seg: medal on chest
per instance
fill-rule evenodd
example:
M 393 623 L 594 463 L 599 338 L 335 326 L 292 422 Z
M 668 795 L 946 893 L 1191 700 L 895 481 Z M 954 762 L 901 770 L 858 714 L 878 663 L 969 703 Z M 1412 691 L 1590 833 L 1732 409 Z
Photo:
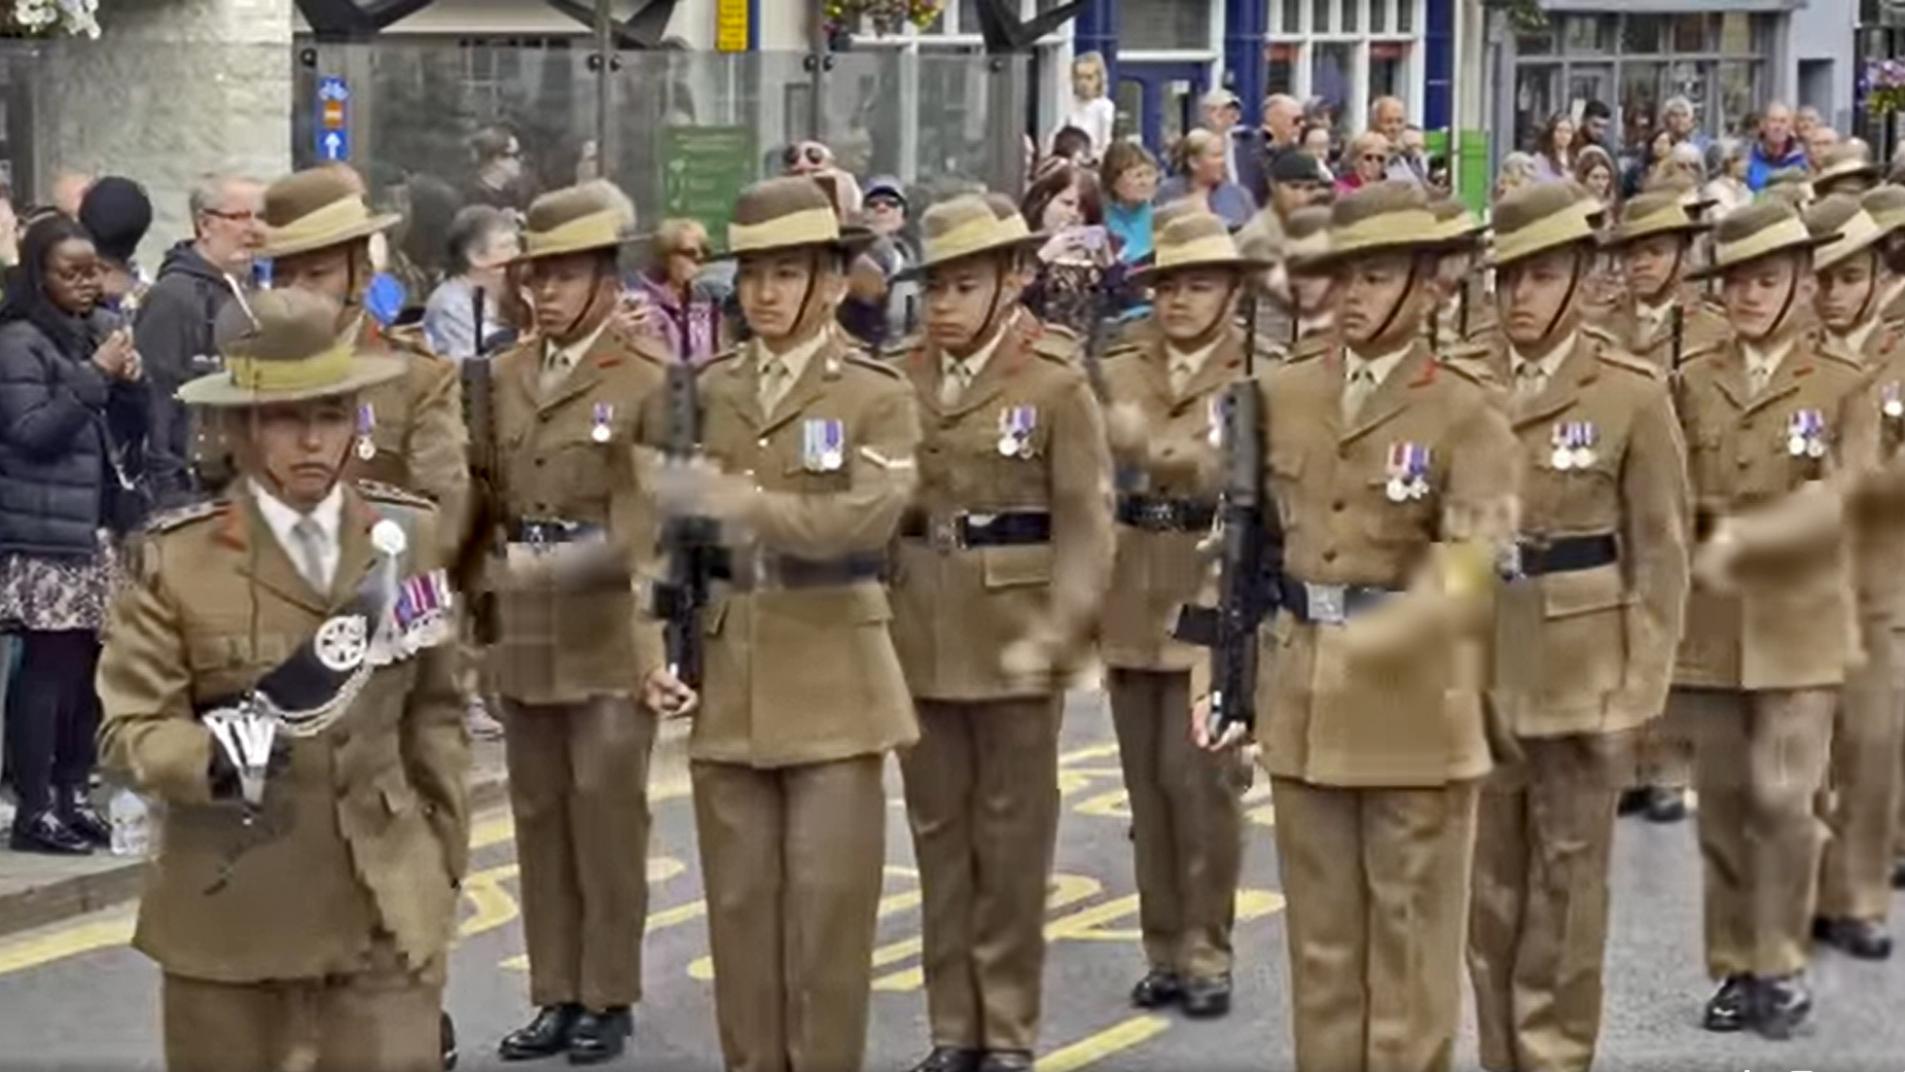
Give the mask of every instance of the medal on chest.
M 356 417 L 356 430 L 357 434 L 355 448 L 356 455 L 360 460 L 368 462 L 376 456 L 377 450 L 373 437 L 376 424 L 376 417 L 374 408 L 369 402 L 359 404 Z
M 1593 466 L 1597 458 L 1595 448 L 1598 444 L 1598 427 L 1591 422 L 1582 421 L 1578 422 L 1560 422 L 1554 426 L 1551 436 L 1552 451 L 1550 460 L 1553 468 L 1560 471 L 1575 469 L 1585 469 Z
M 1031 405 L 1016 405 L 1007 407 L 1001 411 L 999 421 L 999 438 L 997 448 L 1001 456 L 1009 458 L 1030 458 L 1033 453 L 1032 438 L 1037 426 L 1038 415 L 1036 407 Z
M 613 404 L 606 402 L 596 402 L 593 407 L 590 437 L 597 444 L 607 444 L 612 439 L 612 425 L 614 414 Z
M 1818 459 L 1823 458 L 1826 452 L 1825 435 L 1825 421 L 1821 411 L 1814 409 L 1802 409 L 1794 412 L 1788 420 L 1786 445 L 1789 457 Z
M 1225 397 L 1223 393 L 1212 395 L 1207 404 L 1207 440 L 1213 449 L 1223 449 L 1225 445 Z
M 1905 397 L 1902 397 L 1901 385 L 1897 380 L 1881 386 L 1881 411 L 1884 417 L 1893 420 L 1905 419 Z
M 1393 443 L 1389 449 L 1386 467 L 1388 478 L 1385 488 L 1385 494 L 1389 501 L 1398 504 L 1423 498 L 1429 493 L 1427 477 L 1431 463 L 1431 452 L 1426 446 L 1411 442 Z
M 843 421 L 834 419 L 817 418 L 805 420 L 802 429 L 803 441 L 802 454 L 803 466 L 808 472 L 823 473 L 840 471 L 844 463 L 845 434 Z

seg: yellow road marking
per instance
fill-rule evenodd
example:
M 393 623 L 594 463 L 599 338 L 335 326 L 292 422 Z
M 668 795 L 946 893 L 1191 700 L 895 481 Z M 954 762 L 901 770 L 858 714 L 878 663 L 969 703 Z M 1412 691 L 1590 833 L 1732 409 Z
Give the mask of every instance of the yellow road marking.
M 480 817 L 472 824 L 470 847 L 471 852 L 513 840 L 514 835 L 513 818 L 510 809 L 506 806 L 492 810 L 485 819 Z M 651 806 L 688 796 L 692 790 L 688 778 L 683 777 L 653 784 L 649 787 L 648 800 Z
M 1164 1017 L 1153 1015 L 1140 1015 L 1045 1055 L 1037 1060 L 1035 1072 L 1074 1072 L 1110 1056 L 1141 1044 L 1167 1031 L 1171 1025 Z
M 61 927 L 46 933 L 0 945 L 0 976 L 26 970 L 69 957 L 125 945 L 133 936 L 135 921 L 133 911 L 129 908 L 108 918 Z
M 922 891 L 917 888 L 883 896 L 878 906 L 877 918 L 884 918 L 907 911 L 918 906 L 924 897 Z M 703 982 L 711 981 L 715 975 L 711 955 L 698 958 L 689 965 L 688 973 L 691 978 Z M 917 870 L 889 865 L 882 870 L 888 875 L 898 875 L 917 878 Z
M 1065 908 L 1088 900 L 1102 892 L 1102 883 L 1090 876 L 1054 873 L 1049 887 L 1047 911 Z M 913 957 L 923 951 L 923 937 L 913 936 L 875 949 L 872 964 L 877 968 Z M 890 992 L 903 992 L 916 990 L 923 986 L 923 968 L 913 967 L 876 978 L 872 985 L 875 990 Z
M 1086 798 L 1073 806 L 1072 812 L 1081 815 L 1129 820 L 1132 816 L 1128 791 L 1123 789 L 1118 789 Z

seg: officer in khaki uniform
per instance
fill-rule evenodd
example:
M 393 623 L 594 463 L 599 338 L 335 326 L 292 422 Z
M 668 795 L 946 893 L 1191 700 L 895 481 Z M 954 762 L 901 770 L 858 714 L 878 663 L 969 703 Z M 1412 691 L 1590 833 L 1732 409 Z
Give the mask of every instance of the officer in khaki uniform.
M 418 342 L 400 342 L 386 335 L 366 313 L 363 302 L 373 277 L 370 242 L 402 221 L 397 214 L 374 214 L 363 200 L 361 180 L 347 168 L 331 165 L 300 171 L 271 184 L 266 190 L 263 215 L 267 237 L 257 256 L 271 260 L 273 286 L 310 288 L 341 302 L 360 346 L 405 361 L 405 375 L 365 394 L 359 404 L 353 474 L 430 497 L 442 510 L 446 554 L 452 554 L 462 539 L 469 502 L 468 434 L 462 416 L 460 383 L 455 365 L 432 354 Z
M 1684 192 L 1664 189 L 1637 195 L 1624 204 L 1619 222 L 1607 233 L 1603 244 L 1620 263 L 1626 283 L 1614 304 L 1594 309 L 1589 322 L 1607 332 L 1619 347 L 1670 373 L 1691 357 L 1724 344 L 1731 331 L 1721 313 L 1703 301 L 1696 287 L 1686 281 L 1696 240 L 1711 229 L 1689 210 Z M 1688 728 L 1677 719 L 1659 719 L 1644 728 L 1638 744 L 1634 786 L 1621 795 L 1621 814 L 1642 814 L 1655 823 L 1677 822 L 1687 817 L 1686 789 L 1692 778 L 1693 745 Z
M 634 214 L 618 190 L 601 181 L 544 194 L 529 207 L 518 270 L 534 303 L 537 332 L 493 361 L 491 427 L 474 429 L 496 474 L 483 512 L 498 528 L 481 539 L 493 551 L 484 567 L 485 586 L 495 597 L 495 641 L 490 654 L 502 711 L 517 848 L 534 1019 L 502 1040 L 500 1054 L 509 1061 L 566 1052 L 577 1064 L 606 1060 L 620 1053 L 631 1030 L 630 1005 L 641 997 L 641 949 L 646 913 L 647 771 L 657 725 L 639 695 L 644 675 L 661 664 L 659 631 L 638 619 L 631 582 L 657 531 L 638 478 L 633 449 L 643 438 L 644 403 L 662 384 L 670 355 L 650 338 L 625 336 L 613 322 L 619 291 L 616 250 L 633 237 Z
M 1492 1072 L 1585 1072 L 1592 1066 L 1600 1024 L 1615 803 L 1631 762 L 1632 731 L 1657 717 L 1665 704 L 1688 586 L 1688 490 L 1684 452 L 1664 372 L 1620 349 L 1585 323 L 1580 283 L 1595 256 L 1599 203 L 1574 182 L 1522 186 L 1496 204 L 1493 258 L 1505 337 L 1494 359 L 1524 464 L 1518 567 L 1498 602 L 1495 683 L 1490 699 L 1511 758 L 1496 768 L 1481 792 L 1467 958 L 1475 990 L 1481 1064 Z
M 1831 831 L 1821 865 L 1814 936 L 1862 959 L 1885 959 L 1892 951 L 1892 938 L 1885 926 L 1891 904 L 1890 874 L 1900 788 L 1899 750 L 1905 747 L 1905 692 L 1901 692 L 1898 631 L 1905 623 L 1905 520 L 1881 503 L 1864 500 L 1851 512 L 1851 549 L 1864 661 L 1849 674 L 1833 731 L 1830 788 L 1821 800 L 1821 817 Z M 1831 343 L 1869 369 L 1873 383 L 1860 403 L 1881 426 L 1881 455 L 1889 461 L 1895 456 L 1905 424 L 1905 395 L 1901 395 L 1900 378 L 1905 372 L 1905 329 L 1881 322 L 1878 300 L 1891 280 L 1878 248 L 1892 231 L 1878 224 L 1851 194 L 1825 196 L 1806 212 L 1805 223 L 1816 236 L 1838 236 L 1814 253 L 1819 319 Z
M 222 414 L 244 478 L 220 499 L 155 518 L 138 549 L 134 579 L 114 607 L 98 675 L 105 760 L 166 805 L 157 858 L 148 873 L 133 945 L 160 963 L 165 1065 L 173 1072 L 432 1072 L 439 1067 L 438 1011 L 468 837 L 467 748 L 446 638 L 455 634 L 435 533 L 439 514 L 426 500 L 390 489 L 344 483 L 353 402 L 362 391 L 403 374 L 400 363 L 358 352 L 336 333 L 338 305 L 316 294 L 265 292 L 221 311 L 214 338 L 227 370 L 183 385 L 180 400 Z M 268 755 L 227 752 L 213 729 L 240 710 L 265 710 L 275 731 Z
M 1800 328 L 1800 306 L 1810 306 L 1812 249 L 1822 244 L 1783 200 L 1763 199 L 1730 214 L 1716 227 L 1714 264 L 1735 336 L 1728 344 L 1685 361 L 1675 384 L 1702 542 L 1677 661 L 1670 707 L 1695 727 L 1707 969 L 1721 985 L 1705 1009 L 1705 1025 L 1716 1032 L 1754 1028 L 1771 1038 L 1787 1038 L 1811 1010 L 1811 995 L 1803 980 L 1822 838 L 1812 803 L 1825 778 L 1834 715 L 1848 663 L 1857 657 L 1855 619 L 1842 532 L 1834 525 L 1803 549 L 1744 555 L 1742 533 L 1766 520 L 1766 510 L 1824 498 L 1819 482 L 1856 473 L 1876 454 L 1876 428 L 1861 406 L 1863 373 L 1858 364 Z
M 1281 518 L 1285 553 L 1278 615 L 1263 627 L 1258 739 L 1273 788 L 1287 919 L 1297 1065 L 1332 1072 L 1440 1072 L 1451 1066 L 1460 1009 L 1460 978 L 1479 779 L 1490 770 L 1481 691 L 1491 558 L 1509 535 L 1519 470 L 1515 441 L 1489 390 L 1464 366 L 1441 363 L 1425 344 L 1423 324 L 1437 300 L 1431 277 L 1446 241 L 1418 188 L 1387 181 L 1361 189 L 1334 204 L 1328 254 L 1308 266 L 1337 273 L 1341 342 L 1319 358 L 1283 364 L 1262 381 L 1267 502 L 1274 502 Z M 1400 650 L 1376 651 L 1357 641 L 1362 617 L 1380 620 L 1389 598 L 1424 575 L 1440 584 L 1450 608 L 1442 627 L 1412 631 Z
M 1171 639 L 1179 611 L 1185 604 L 1208 603 L 1208 557 L 1197 548 L 1212 526 L 1220 476 L 1219 458 L 1211 444 L 1212 416 L 1224 389 L 1251 372 L 1234 318 L 1239 292 L 1266 263 L 1241 256 L 1220 217 L 1201 212 L 1176 219 L 1158 232 L 1155 261 L 1132 278 L 1154 288 L 1153 319 L 1159 330 L 1148 345 L 1106 354 L 1106 373 L 1113 452 L 1119 471 L 1137 477 L 1116 499 L 1117 550 L 1100 638 L 1100 654 L 1109 668 L 1108 692 L 1134 825 L 1134 849 L 1143 944 L 1149 970 L 1132 991 L 1133 1004 L 1147 1008 L 1179 1003 L 1193 1017 L 1219 1016 L 1229 1009 L 1235 896 L 1242 859 L 1241 795 L 1250 777 L 1237 754 L 1210 755 L 1194 747 L 1187 722 L 1197 649 Z
M 1288 362 L 1307 360 L 1325 354 L 1335 338 L 1336 299 L 1338 291 L 1333 273 L 1312 267 L 1318 257 L 1327 250 L 1330 211 L 1327 207 L 1313 206 L 1295 211 L 1285 225 L 1284 256 L 1291 302 L 1296 314 L 1290 326 L 1290 337 L 1274 340 L 1281 360 Z
M 893 634 L 920 717 L 921 742 L 902 758 L 908 813 L 923 886 L 923 956 L 933 1048 L 919 1072 L 1003 1072 L 1031 1067 L 1039 1017 L 1044 946 L 1044 908 L 1058 821 L 1057 746 L 1065 681 L 1090 645 L 1112 560 L 1109 450 L 1098 402 L 1075 361 L 1075 340 L 1047 332 L 1017 304 L 1027 277 L 1022 256 L 1038 242 L 1008 198 L 968 194 L 933 206 L 922 220 L 927 335 L 901 361 L 918 399 L 924 426 L 920 486 L 898 544 Z
M 843 237 L 825 191 L 806 177 L 761 182 L 741 194 L 729 232 L 729 252 L 740 259 L 736 289 L 753 341 L 705 365 L 697 380 L 703 451 L 720 468 L 669 466 L 657 485 L 665 510 L 676 516 L 713 518 L 730 544 L 715 564 L 712 601 L 701 611 L 706 667 L 689 753 L 715 978 L 715 1009 L 726 1068 L 733 1072 L 857 1072 L 865 1051 L 873 949 L 885 851 L 884 757 L 918 739 L 913 709 L 888 627 L 892 615 L 881 579 L 886 554 L 915 484 L 918 420 L 910 390 L 896 371 L 859 353 L 833 323 L 849 264 L 868 236 Z

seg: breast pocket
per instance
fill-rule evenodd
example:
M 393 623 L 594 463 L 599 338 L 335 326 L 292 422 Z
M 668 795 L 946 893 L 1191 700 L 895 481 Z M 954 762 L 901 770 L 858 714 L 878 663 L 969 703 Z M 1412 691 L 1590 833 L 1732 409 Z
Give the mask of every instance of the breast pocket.
M 1405 487 L 1400 498 L 1393 494 L 1391 480 L 1387 475 L 1368 478 L 1362 508 L 1366 535 L 1378 544 L 1417 543 L 1433 541 L 1436 531 L 1436 495 L 1432 481 L 1413 494 Z
M 1305 454 L 1296 449 L 1273 451 L 1269 462 L 1270 476 L 1269 486 L 1283 529 L 1291 532 L 1298 527 L 1300 514 L 1296 509 L 1305 467 Z
M 1535 472 L 1542 485 L 1549 518 L 1554 527 L 1562 531 L 1575 532 L 1604 529 L 1612 526 L 1619 515 L 1618 502 L 1619 460 L 1613 449 L 1598 452 L 1590 464 L 1584 466 L 1571 464 L 1566 469 L 1556 469 L 1551 457 L 1538 460 Z

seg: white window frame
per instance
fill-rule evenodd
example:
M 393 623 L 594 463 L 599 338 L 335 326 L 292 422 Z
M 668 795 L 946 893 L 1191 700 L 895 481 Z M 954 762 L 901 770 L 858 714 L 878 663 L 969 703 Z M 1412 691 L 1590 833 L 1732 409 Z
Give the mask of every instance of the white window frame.
M 1371 28 L 1371 0 L 1328 0 L 1332 32 L 1315 32 L 1315 0 L 1301 0 L 1298 10 L 1300 26 L 1294 29 L 1281 25 L 1283 0 L 1266 0 L 1267 10 L 1265 45 L 1294 46 L 1292 95 L 1303 101 L 1314 95 L 1314 46 L 1326 43 L 1351 43 L 1350 93 L 1339 121 L 1344 136 L 1354 136 L 1366 129 L 1369 103 L 1370 46 L 1374 43 L 1400 43 L 1409 48 L 1401 70 L 1402 95 L 1409 116 L 1421 117 L 1424 102 L 1421 76 L 1428 0 L 1392 0 L 1389 7 L 1391 25 L 1378 32 Z M 1344 7 L 1356 7 L 1358 31 L 1342 32 Z M 1406 33 L 1395 29 L 1404 4 L 1410 8 L 1412 31 Z

